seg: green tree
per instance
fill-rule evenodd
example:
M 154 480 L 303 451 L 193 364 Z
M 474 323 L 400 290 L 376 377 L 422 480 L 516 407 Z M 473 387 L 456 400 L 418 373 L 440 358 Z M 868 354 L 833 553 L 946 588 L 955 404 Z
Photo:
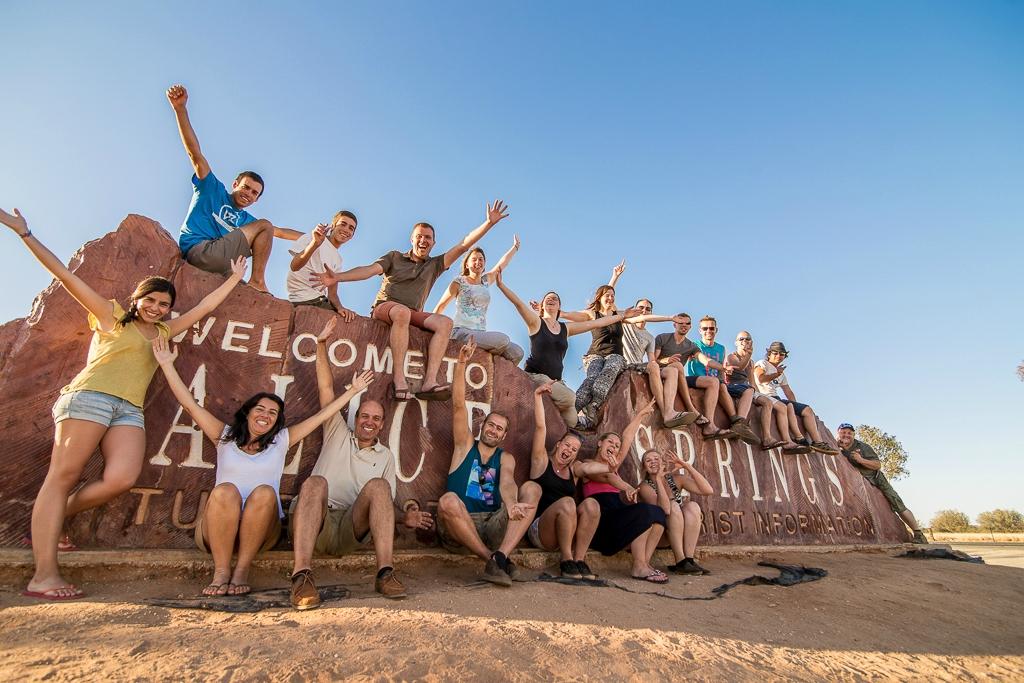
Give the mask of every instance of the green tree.
M 943 532 L 967 532 L 970 528 L 970 521 L 968 516 L 964 513 L 958 510 L 947 509 L 938 511 L 931 520 L 930 527 L 932 531 Z
M 879 457 L 882 464 L 882 472 L 892 481 L 909 475 L 909 471 L 906 466 L 909 455 L 901 443 L 893 436 L 874 426 L 862 424 L 857 426 L 856 435 L 858 439 L 872 447 Z
M 995 509 L 995 510 L 983 512 L 978 515 L 977 520 L 978 525 L 981 530 L 991 532 L 1020 532 L 1024 531 L 1024 515 L 1020 512 L 1016 510 L 1006 509 Z

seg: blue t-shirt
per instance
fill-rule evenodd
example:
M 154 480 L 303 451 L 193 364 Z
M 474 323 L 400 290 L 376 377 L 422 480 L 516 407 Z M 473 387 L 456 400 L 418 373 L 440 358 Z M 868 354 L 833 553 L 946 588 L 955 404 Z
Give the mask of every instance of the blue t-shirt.
M 220 180 L 211 171 L 206 177 L 200 180 L 196 175 L 192 176 L 194 192 L 184 223 L 181 228 L 178 242 L 183 256 L 199 242 L 221 238 L 231 231 L 257 220 L 251 214 L 235 207 L 230 194 Z
M 687 362 L 685 368 L 686 375 L 691 376 L 719 376 L 719 371 L 716 369 L 709 369 L 694 355 Z M 703 341 L 698 339 L 694 342 L 703 354 L 719 363 L 724 364 L 725 354 L 725 347 L 717 342 L 711 345 L 707 345 Z

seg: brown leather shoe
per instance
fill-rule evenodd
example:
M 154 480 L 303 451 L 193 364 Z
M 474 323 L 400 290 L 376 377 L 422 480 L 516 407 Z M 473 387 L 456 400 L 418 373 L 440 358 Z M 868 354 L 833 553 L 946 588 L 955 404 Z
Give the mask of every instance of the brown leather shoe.
M 396 572 L 392 569 L 383 576 L 375 579 L 375 590 L 386 598 L 393 599 L 399 599 L 407 597 L 407 593 L 404 586 L 397 577 Z
M 292 606 L 298 610 L 304 610 L 313 609 L 321 605 L 321 599 L 318 590 L 313 580 L 311 570 L 305 569 L 295 573 L 291 576 L 292 583 L 290 595 L 290 601 Z

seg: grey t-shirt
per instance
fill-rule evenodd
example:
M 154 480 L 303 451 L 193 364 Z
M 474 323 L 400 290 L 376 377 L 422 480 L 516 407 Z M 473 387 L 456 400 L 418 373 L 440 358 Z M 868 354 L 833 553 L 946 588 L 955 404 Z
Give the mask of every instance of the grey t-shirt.
M 622 343 L 623 355 L 628 364 L 643 364 L 647 362 L 645 355 L 649 354 L 653 360 L 655 349 L 653 335 L 645 329 L 627 323 L 623 325 Z
M 664 333 L 657 336 L 655 340 L 655 349 L 661 358 L 678 354 L 684 364 L 691 357 L 700 352 L 699 347 L 693 342 L 686 337 L 680 343 L 676 343 L 674 333 Z

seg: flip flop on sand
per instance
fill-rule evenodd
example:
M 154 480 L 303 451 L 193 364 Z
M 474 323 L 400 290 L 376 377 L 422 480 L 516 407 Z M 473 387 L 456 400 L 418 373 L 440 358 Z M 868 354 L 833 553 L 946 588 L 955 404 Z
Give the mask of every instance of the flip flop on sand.
M 241 584 L 230 583 L 228 586 L 228 590 L 227 595 L 234 596 L 240 596 L 245 595 L 251 592 L 251 586 L 245 583 Z
M 206 596 L 222 596 L 226 595 L 230 585 L 229 583 L 212 583 L 202 590 L 202 594 Z
M 86 593 L 72 584 L 58 587 L 44 591 L 32 591 L 27 589 L 21 592 L 22 596 L 52 601 L 74 600 L 85 597 Z M 72 593 L 68 595 L 62 595 L 58 593 L 61 591 L 65 591 L 70 589 Z
M 636 580 L 646 581 L 651 583 L 660 584 L 668 583 L 668 576 L 660 570 L 655 569 L 650 573 L 642 576 L 632 575 L 632 578 Z

